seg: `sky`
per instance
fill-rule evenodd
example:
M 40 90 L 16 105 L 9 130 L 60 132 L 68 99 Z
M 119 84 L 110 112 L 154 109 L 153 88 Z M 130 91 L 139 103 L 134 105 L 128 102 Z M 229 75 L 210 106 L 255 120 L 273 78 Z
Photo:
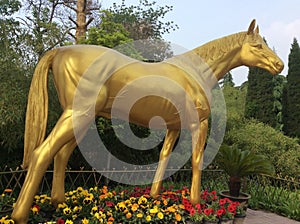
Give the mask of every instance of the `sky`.
M 279 57 L 284 61 L 285 67 L 281 74 L 286 76 L 288 69 L 288 56 L 294 37 L 300 42 L 300 0 L 253 0 L 249 1 L 235 0 L 210 0 L 206 1 L 198 0 L 156 0 L 157 4 L 161 6 L 168 5 L 172 5 L 174 9 L 165 16 L 164 21 L 174 21 L 179 27 L 179 29 L 163 36 L 165 40 L 190 50 L 212 40 L 231 34 L 247 30 L 252 19 L 256 19 L 256 21 L 259 26 L 261 36 L 265 37 L 270 48 L 274 48 Z M 248 67 L 241 67 L 232 70 L 233 78 L 236 85 L 240 85 L 247 80 L 248 71 Z M 113 2 L 121 3 L 121 0 L 102 0 L 101 2 L 103 9 L 111 6 Z M 139 0 L 125 0 L 125 5 L 138 5 Z

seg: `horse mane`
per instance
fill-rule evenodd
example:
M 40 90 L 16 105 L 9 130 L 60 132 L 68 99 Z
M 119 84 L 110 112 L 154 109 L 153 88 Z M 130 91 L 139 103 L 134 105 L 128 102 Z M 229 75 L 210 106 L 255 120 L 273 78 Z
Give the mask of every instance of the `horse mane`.
M 207 62 L 215 60 L 223 56 L 230 51 L 232 51 L 232 49 L 240 47 L 245 39 L 245 37 L 247 34 L 247 32 L 241 32 L 230 35 L 208 42 L 205 44 L 201 46 L 194 49 L 193 52 L 195 53 Z

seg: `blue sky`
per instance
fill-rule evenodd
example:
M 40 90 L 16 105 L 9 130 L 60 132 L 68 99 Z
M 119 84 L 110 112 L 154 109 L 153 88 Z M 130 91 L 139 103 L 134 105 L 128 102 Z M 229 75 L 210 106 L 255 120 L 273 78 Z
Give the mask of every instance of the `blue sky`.
M 269 46 L 275 49 L 277 53 L 285 63 L 285 68 L 281 74 L 287 75 L 287 68 L 288 56 L 292 41 L 295 36 L 300 43 L 300 0 L 254 0 L 248 1 L 228 0 L 224 1 L 220 0 L 211 0 L 207 1 L 195 0 L 156 0 L 157 5 L 173 5 L 173 11 L 166 15 L 165 21 L 171 20 L 180 26 L 178 30 L 164 36 L 165 40 L 170 41 L 187 49 L 192 49 L 214 39 L 234 33 L 247 30 L 251 20 L 255 18 L 260 28 L 261 35 L 265 37 Z M 248 69 L 245 67 L 232 70 L 235 84 L 239 85 L 247 79 Z M 109 7 L 113 2 L 120 3 L 122 0 L 101 0 L 103 8 Z M 139 0 L 125 0 L 125 4 L 138 4 Z

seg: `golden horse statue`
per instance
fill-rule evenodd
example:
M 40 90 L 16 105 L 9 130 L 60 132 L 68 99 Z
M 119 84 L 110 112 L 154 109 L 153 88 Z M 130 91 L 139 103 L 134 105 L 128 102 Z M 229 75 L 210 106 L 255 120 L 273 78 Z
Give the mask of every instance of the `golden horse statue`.
M 51 198 L 55 206 L 65 201 L 64 187 L 65 170 L 69 157 L 80 139 L 85 133 L 95 116 L 111 117 L 110 110 L 117 94 L 130 83 L 139 78 L 150 76 L 154 74 L 159 74 L 163 80 L 171 80 L 186 91 L 195 106 L 195 108 L 185 107 L 187 116 L 191 112 L 197 112 L 197 120 L 185 117 L 186 128 L 191 131 L 192 139 L 192 178 L 190 199 L 193 204 L 200 202 L 201 171 L 205 140 L 207 136 L 208 120 L 210 112 L 209 95 L 208 91 L 230 70 L 239 66 L 256 66 L 267 70 L 273 74 L 279 74 L 283 68 L 283 63 L 278 57 L 264 42 L 253 19 L 247 31 L 234 34 L 212 41 L 176 57 L 176 60 L 180 62 L 181 56 L 187 59 L 191 58 L 193 66 L 197 66 L 197 60 L 204 61 L 212 72 L 207 73 L 213 77 L 206 77 L 205 87 L 195 81 L 195 77 L 185 70 L 169 62 L 149 63 L 142 62 L 131 59 L 113 50 L 97 46 L 71 46 L 59 48 L 49 51 L 42 57 L 35 70 L 29 92 L 26 119 L 24 155 L 23 167 L 28 169 L 26 177 L 13 211 L 12 217 L 17 224 L 26 224 L 34 196 L 37 192 L 40 183 L 50 163 L 54 160 L 54 171 Z M 182 127 L 175 107 L 167 99 L 155 96 L 141 98 L 130 111 L 130 121 L 137 124 L 147 126 L 151 116 L 160 115 L 165 121 L 167 129 L 164 143 L 160 154 L 158 166 L 151 189 L 151 195 L 154 197 L 158 195 L 168 159 L 173 147 Z M 48 109 L 47 76 L 51 68 L 63 112 L 50 134 L 45 138 Z M 100 68 L 101 72 L 112 73 L 111 76 L 102 79 L 103 84 L 92 102 L 84 93 L 78 94 L 83 106 L 74 109 L 74 99 L 79 85 L 83 86 L 87 92 L 96 85 L 93 78 L 83 77 L 87 70 L 94 67 Z M 134 91 L 143 91 L 149 87 L 157 91 L 166 91 L 162 94 L 175 95 L 176 91 L 166 87 L 165 82 L 161 83 L 146 83 L 142 86 L 134 86 Z M 79 139 L 74 135 L 74 129 L 81 130 Z M 122 65 L 115 69 L 110 69 L 118 63 Z M 80 122 L 75 122 L 74 116 L 78 117 Z M 102 61 L 97 61 L 96 58 L 102 58 Z M 108 52 L 107 57 L 102 57 Z M 88 106 L 94 103 L 94 107 Z

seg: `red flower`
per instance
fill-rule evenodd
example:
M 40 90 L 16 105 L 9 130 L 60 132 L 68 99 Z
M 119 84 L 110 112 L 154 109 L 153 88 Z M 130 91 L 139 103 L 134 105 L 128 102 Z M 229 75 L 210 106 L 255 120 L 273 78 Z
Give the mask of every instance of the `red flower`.
M 110 201 L 105 201 L 106 205 L 106 206 L 110 207 L 114 206 L 114 203 Z
M 189 212 L 191 216 L 195 215 L 196 212 L 194 208 L 192 207 L 189 211 Z
M 217 210 L 217 216 L 219 217 L 226 213 L 225 209 L 221 208 L 222 209 Z
M 57 224 L 64 224 L 66 222 L 61 218 L 59 218 L 56 223 Z
M 224 205 L 226 203 L 226 199 L 225 198 L 221 198 L 219 201 L 220 206 L 221 205 Z
M 204 214 L 208 216 L 209 216 L 209 215 L 214 213 L 214 210 L 211 208 L 207 208 L 209 209 L 204 209 Z
M 232 204 L 230 204 L 227 209 L 229 209 L 227 210 L 231 213 L 235 213 L 236 211 L 236 206 Z
M 199 203 L 195 205 L 196 210 L 197 208 L 198 213 L 201 213 L 201 205 Z

